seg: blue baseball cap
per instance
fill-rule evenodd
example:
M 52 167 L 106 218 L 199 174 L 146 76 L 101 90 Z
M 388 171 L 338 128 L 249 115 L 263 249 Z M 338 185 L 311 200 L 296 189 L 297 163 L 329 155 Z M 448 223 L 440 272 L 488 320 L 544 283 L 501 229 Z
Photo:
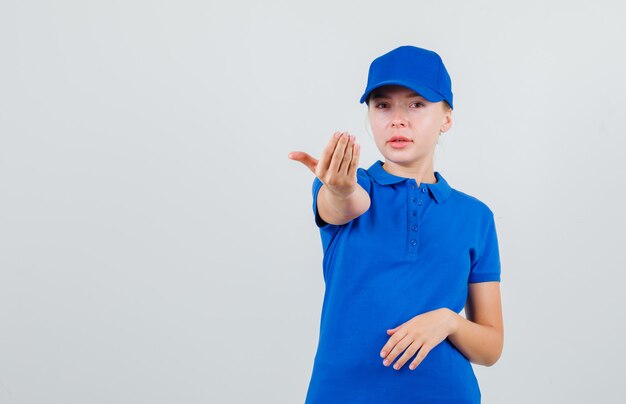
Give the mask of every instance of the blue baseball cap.
M 414 91 L 429 101 L 434 102 L 446 100 L 453 109 L 453 96 L 451 88 L 451 80 L 440 56 L 433 51 L 413 46 L 401 46 L 375 59 L 370 65 L 366 89 L 359 102 L 364 103 L 372 90 L 385 85 L 401 85 Z

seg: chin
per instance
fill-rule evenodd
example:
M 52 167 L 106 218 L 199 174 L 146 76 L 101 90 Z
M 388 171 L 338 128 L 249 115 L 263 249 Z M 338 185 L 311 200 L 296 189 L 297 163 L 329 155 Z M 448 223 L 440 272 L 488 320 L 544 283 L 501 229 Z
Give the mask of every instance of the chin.
M 386 161 L 389 161 L 400 164 L 406 163 L 410 163 L 418 160 L 418 157 L 416 156 L 405 154 L 407 155 L 402 155 L 391 153 L 384 153 L 383 155 Z
M 424 160 L 426 160 L 430 157 L 427 155 L 423 155 L 411 153 L 407 153 L 403 154 L 399 153 L 391 153 L 385 152 L 387 153 L 382 153 L 385 159 L 385 161 L 389 161 L 401 165 L 411 165 L 418 162 Z

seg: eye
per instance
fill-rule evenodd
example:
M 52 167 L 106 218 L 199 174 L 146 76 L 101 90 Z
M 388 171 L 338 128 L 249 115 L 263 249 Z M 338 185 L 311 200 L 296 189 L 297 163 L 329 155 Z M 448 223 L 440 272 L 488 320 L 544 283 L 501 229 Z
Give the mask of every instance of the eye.
M 426 106 L 423 103 L 419 102 L 415 102 L 410 105 L 420 107 Z
M 387 106 L 387 104 L 383 102 L 379 102 L 381 103 L 377 103 L 376 102 L 375 107 L 380 109 L 382 108 L 386 108 Z

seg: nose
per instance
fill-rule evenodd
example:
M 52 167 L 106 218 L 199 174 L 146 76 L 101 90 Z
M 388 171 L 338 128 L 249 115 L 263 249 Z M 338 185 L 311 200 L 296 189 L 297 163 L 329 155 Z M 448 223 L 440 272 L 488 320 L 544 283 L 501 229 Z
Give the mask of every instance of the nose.
M 407 123 L 406 117 L 405 116 L 405 112 L 400 108 L 396 108 L 391 118 L 391 126 L 395 128 L 406 127 Z

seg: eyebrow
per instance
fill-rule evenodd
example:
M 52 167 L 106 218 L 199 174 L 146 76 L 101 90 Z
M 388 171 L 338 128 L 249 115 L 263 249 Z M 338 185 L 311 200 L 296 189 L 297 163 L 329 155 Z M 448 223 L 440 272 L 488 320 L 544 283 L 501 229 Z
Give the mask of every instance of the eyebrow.
M 387 93 L 377 91 L 373 93 L 371 99 L 390 98 Z M 412 92 L 405 97 L 407 98 L 412 98 L 414 97 L 423 98 L 422 96 L 415 92 Z

